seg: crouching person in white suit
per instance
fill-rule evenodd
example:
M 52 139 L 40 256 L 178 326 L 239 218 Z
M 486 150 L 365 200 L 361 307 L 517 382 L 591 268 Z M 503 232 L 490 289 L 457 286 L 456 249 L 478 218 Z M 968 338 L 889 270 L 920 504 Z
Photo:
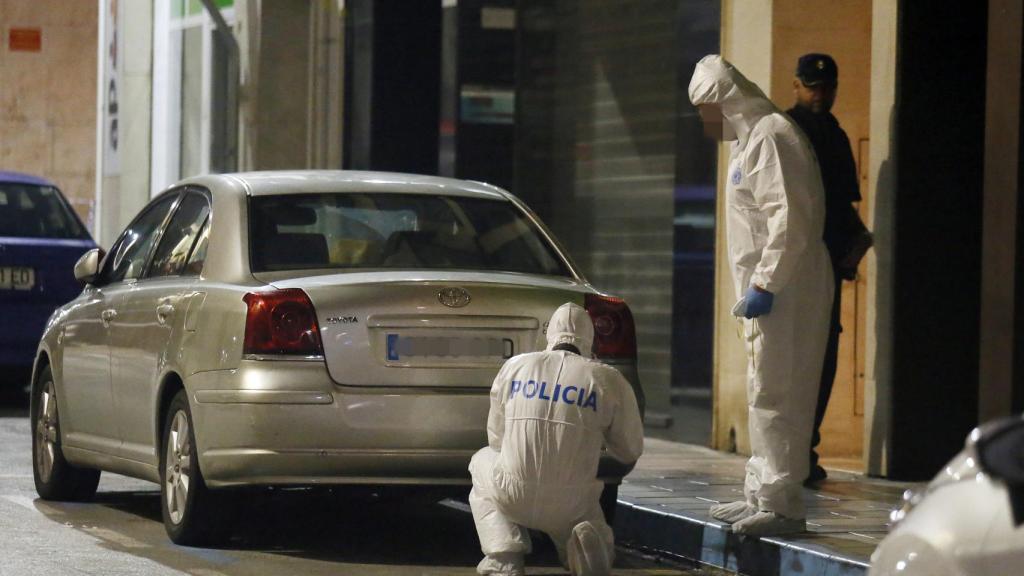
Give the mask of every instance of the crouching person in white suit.
M 469 499 L 484 557 L 477 569 L 479 574 L 524 575 L 524 556 L 532 550 L 527 528 L 542 531 L 552 538 L 562 562 L 575 576 L 608 574 L 614 559 L 614 537 L 598 503 L 604 485 L 595 478 L 603 445 L 609 455 L 626 464 L 633 464 L 643 452 L 643 430 L 637 402 L 629 383 L 617 370 L 590 358 L 595 329 L 587 312 L 576 304 L 566 303 L 553 314 L 547 332 L 547 350 L 519 355 L 507 360 L 492 385 L 487 429 L 489 445 L 475 454 L 469 467 L 474 483 Z

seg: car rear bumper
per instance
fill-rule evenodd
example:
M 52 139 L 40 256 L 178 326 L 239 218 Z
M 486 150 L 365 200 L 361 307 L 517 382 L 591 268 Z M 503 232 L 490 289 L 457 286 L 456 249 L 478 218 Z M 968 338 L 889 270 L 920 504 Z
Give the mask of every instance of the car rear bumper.
M 21 368 L 30 368 L 33 364 L 35 357 L 38 344 L 38 338 L 34 341 L 28 341 L 8 343 L 0 345 L 0 366 L 7 366 Z
M 10 304 L 0 306 L 0 365 L 15 366 L 32 366 L 42 334 L 48 319 L 58 304 L 47 302 L 42 303 L 18 301 Z
M 434 485 L 469 485 L 468 465 L 473 454 L 486 444 L 486 423 L 489 406 L 489 387 L 470 390 L 389 388 L 360 389 L 335 385 L 321 362 L 243 361 L 238 370 L 206 372 L 193 375 L 187 382 L 203 479 L 212 487 L 263 485 L 403 484 Z M 605 482 L 617 483 L 630 468 L 604 457 L 599 468 Z
M 198 373 L 187 382 L 203 474 L 211 487 L 252 484 L 272 485 L 356 484 L 361 483 L 428 484 L 469 484 L 468 463 L 473 453 L 486 444 L 485 424 L 489 407 L 488 388 L 465 390 L 356 389 L 334 385 L 322 363 L 244 361 L 238 370 Z

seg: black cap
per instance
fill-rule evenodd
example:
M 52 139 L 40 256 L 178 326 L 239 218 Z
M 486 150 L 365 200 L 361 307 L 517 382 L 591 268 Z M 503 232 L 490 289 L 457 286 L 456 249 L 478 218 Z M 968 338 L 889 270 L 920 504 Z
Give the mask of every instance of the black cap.
M 838 68 L 833 58 L 827 54 L 811 53 L 800 57 L 797 64 L 796 75 L 805 86 L 813 86 L 821 84 L 833 84 L 837 83 L 838 77 Z

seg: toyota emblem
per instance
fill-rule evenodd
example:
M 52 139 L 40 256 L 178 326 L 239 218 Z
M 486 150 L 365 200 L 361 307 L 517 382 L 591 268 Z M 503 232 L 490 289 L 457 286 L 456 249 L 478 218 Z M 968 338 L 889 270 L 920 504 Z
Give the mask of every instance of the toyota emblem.
M 446 306 L 453 308 L 460 308 L 468 305 L 471 301 L 470 295 L 465 289 L 456 287 L 449 287 L 441 289 L 438 295 L 439 302 Z

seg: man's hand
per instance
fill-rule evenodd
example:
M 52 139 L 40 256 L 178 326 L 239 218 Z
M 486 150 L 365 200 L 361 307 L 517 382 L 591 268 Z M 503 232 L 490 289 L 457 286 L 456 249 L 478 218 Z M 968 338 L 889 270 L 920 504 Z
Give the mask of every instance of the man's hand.
M 743 295 L 746 302 L 746 306 L 744 316 L 749 319 L 769 314 L 772 307 L 774 297 L 772 293 L 764 289 L 757 286 L 750 286 Z

